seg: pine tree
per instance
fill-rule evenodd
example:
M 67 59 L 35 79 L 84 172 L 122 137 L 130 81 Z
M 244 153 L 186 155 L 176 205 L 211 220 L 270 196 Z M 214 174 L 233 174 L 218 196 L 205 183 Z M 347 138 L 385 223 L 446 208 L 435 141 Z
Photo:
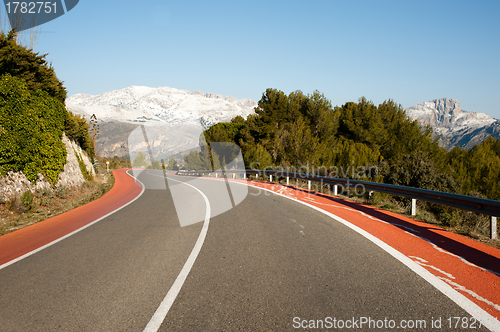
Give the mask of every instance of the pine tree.
M 57 77 L 53 68 L 45 59 L 47 54 L 41 55 L 15 43 L 15 33 L 11 30 L 7 36 L 2 32 L 0 32 L 0 75 L 8 73 L 25 81 L 29 90 L 34 92 L 39 89 L 46 92 L 51 96 L 57 98 L 60 102 L 64 104 L 67 92 L 62 83 Z

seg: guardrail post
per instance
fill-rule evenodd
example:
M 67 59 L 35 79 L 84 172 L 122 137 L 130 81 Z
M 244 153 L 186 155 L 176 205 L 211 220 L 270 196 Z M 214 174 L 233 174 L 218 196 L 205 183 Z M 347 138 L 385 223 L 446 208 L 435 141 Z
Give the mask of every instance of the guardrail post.
M 246 179 L 246 173 L 247 172 L 243 173 L 243 179 L 247 180 Z
M 215 173 L 215 177 L 218 178 L 218 173 Z
M 498 238 L 497 221 L 497 217 L 495 216 L 491 216 L 490 223 L 490 238 L 492 239 L 496 239 Z
M 312 181 L 308 180 L 308 190 L 311 190 L 311 182 Z
M 334 196 L 337 196 L 338 194 L 338 185 L 334 185 L 333 188 L 334 186 Z
M 272 175 L 270 175 L 270 182 L 272 182 Z
M 237 178 L 236 177 L 236 173 L 233 173 L 233 179 Z
M 416 199 L 412 198 L 411 205 L 411 215 L 414 216 L 416 215 Z
M 286 177 L 286 182 L 288 186 L 289 184 L 289 177 Z

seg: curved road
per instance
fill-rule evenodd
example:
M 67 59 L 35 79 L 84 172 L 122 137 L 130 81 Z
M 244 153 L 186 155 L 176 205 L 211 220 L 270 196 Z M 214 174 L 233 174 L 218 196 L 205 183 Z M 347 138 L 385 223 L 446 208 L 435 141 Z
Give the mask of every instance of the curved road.
M 144 171 L 138 178 L 147 188 L 136 201 L 94 224 L 57 243 L 0 270 L 0 331 L 143 331 L 150 322 L 198 243 L 203 244 L 196 259 L 165 318 L 161 318 L 156 328 L 160 331 L 268 331 L 310 330 L 352 326 L 361 330 L 369 330 L 370 319 L 373 330 L 392 330 L 390 324 L 395 323 L 395 330 L 433 330 L 432 321 L 441 320 L 441 327 L 434 330 L 461 330 L 453 319 L 450 329 L 448 317 L 467 318 L 469 326 L 475 323 L 469 314 L 428 282 L 369 240 L 324 214 L 280 196 L 249 187 L 247 198 L 224 213 L 228 186 L 224 181 L 197 179 L 169 175 L 169 190 L 160 189 L 165 182 L 161 171 Z M 182 209 L 198 222 L 183 227 L 175 207 Z M 204 222 L 207 206 L 200 191 L 208 198 L 211 216 Z M 474 330 L 487 330 L 476 322 Z M 206 237 L 199 236 L 208 227 Z

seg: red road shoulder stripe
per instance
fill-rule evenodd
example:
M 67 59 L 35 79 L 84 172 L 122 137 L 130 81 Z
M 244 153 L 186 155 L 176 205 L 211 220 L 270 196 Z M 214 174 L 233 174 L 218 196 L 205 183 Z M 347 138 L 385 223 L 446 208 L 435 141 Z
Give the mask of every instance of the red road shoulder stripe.
M 380 209 L 375 208 L 332 196 L 317 193 L 294 187 L 255 181 L 248 181 L 251 185 L 264 188 L 309 204 L 335 215 L 366 231 L 415 262 L 462 294 L 498 320 L 500 320 L 500 250 L 446 230 L 437 226 L 419 221 Z
M 102 197 L 87 204 L 46 220 L 26 227 L 0 237 L 0 266 L 54 241 L 68 234 L 81 228 L 127 204 L 140 195 L 142 188 L 135 179 L 126 173 L 127 169 L 114 170 L 115 183 L 111 190 Z

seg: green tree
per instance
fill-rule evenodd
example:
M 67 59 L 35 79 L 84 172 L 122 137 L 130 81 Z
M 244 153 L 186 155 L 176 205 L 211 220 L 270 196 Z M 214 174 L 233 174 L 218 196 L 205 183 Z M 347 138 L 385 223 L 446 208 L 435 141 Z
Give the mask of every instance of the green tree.
M 12 31 L 6 35 L 0 31 L 0 73 L 3 74 L 7 73 L 11 75 L 19 78 L 25 81 L 29 90 L 33 92 L 37 90 L 41 90 L 47 92 L 49 96 L 54 97 L 64 104 L 67 94 L 62 82 L 58 79 L 52 66 L 45 61 L 46 54 L 40 55 L 25 47 L 17 44 L 15 41 L 15 33 Z
M 175 164 L 176 166 L 176 162 L 173 156 L 169 161 L 167 166 L 167 170 L 174 170 Z
M 249 169 L 264 169 L 268 167 L 272 166 L 272 157 L 262 145 L 257 145 L 250 148 L 248 152 L 245 154 L 244 159 L 245 163 L 245 167 Z
M 155 159 L 153 159 L 151 164 L 151 168 L 156 169 L 162 169 L 161 165 L 159 161 Z
M 145 153 L 141 151 L 137 155 L 134 159 L 132 164 L 134 168 L 135 167 L 143 167 L 147 168 L 151 167 L 151 164 L 147 161 L 147 157 Z
M 184 168 L 188 170 L 208 170 L 211 168 L 207 168 L 207 167 L 200 157 L 200 153 L 196 151 L 191 151 L 189 154 L 184 157 L 185 161 L 185 163 Z

